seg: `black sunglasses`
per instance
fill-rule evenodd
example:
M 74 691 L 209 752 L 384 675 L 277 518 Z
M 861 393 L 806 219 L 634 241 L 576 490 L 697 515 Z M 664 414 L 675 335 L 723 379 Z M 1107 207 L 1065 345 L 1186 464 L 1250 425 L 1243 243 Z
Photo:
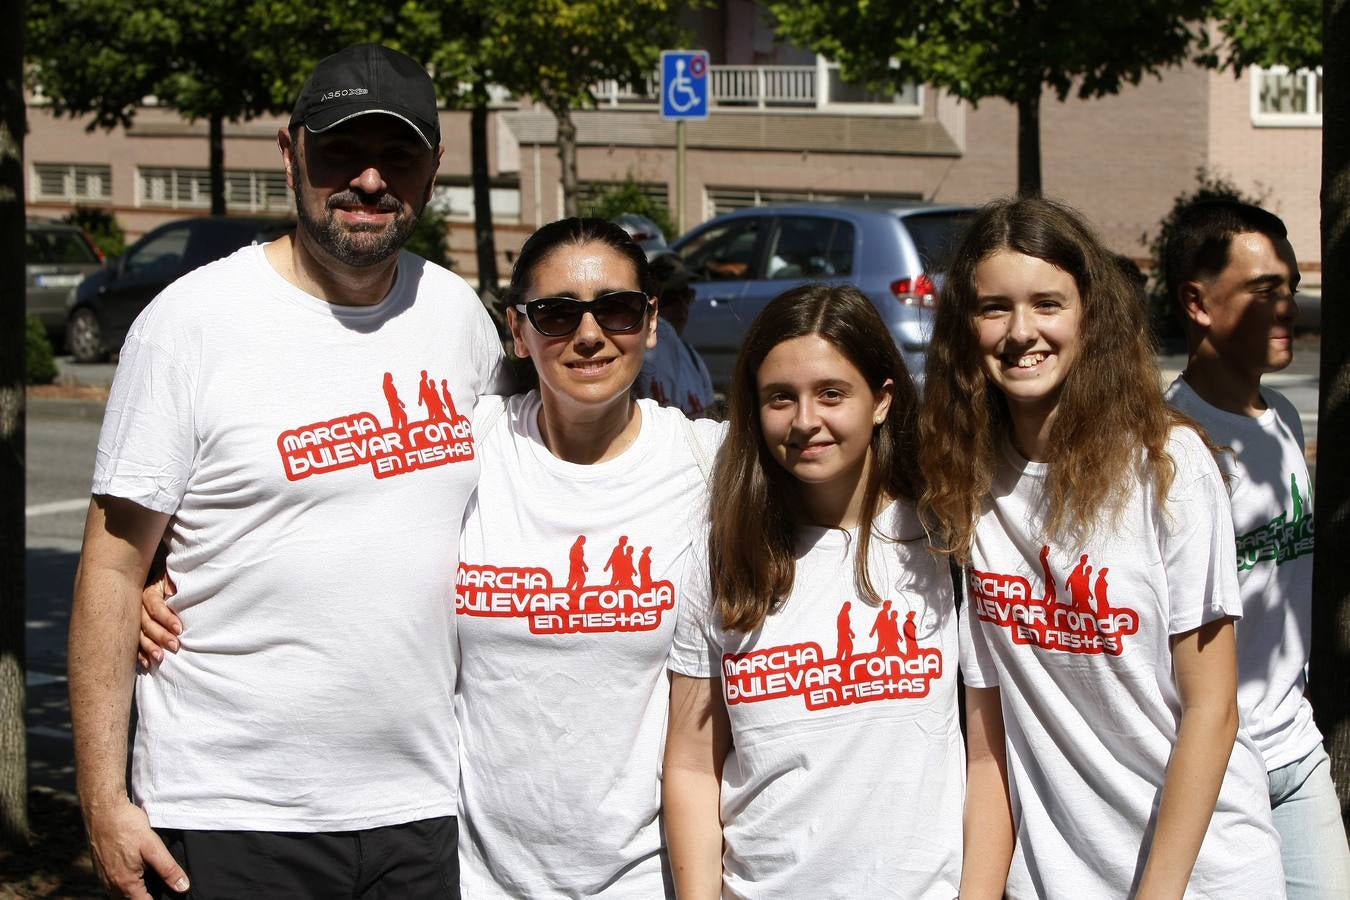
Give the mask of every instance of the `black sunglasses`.
M 641 325 L 652 299 L 641 291 L 631 290 L 605 294 L 588 301 L 562 297 L 542 297 L 515 306 L 518 311 L 524 313 L 534 328 L 543 336 L 558 337 L 570 334 L 578 328 L 586 312 L 590 312 L 600 327 L 608 332 L 627 333 L 637 330 Z

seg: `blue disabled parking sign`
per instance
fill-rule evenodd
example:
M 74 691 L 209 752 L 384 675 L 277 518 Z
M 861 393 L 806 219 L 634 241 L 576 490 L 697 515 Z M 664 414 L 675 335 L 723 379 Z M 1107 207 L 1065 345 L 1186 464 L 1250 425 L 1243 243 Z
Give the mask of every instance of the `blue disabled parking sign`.
M 709 66 L 707 51 L 686 51 L 668 50 L 661 53 L 661 117 L 666 120 L 707 119 L 709 114 Z

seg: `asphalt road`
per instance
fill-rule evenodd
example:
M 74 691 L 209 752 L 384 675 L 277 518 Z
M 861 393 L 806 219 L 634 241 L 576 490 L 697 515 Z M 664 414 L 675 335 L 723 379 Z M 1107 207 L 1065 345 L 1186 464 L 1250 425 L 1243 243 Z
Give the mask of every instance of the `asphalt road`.
M 28 408 L 27 434 L 26 567 L 28 595 L 27 635 L 30 783 L 73 791 L 73 764 L 65 679 L 67 630 L 72 585 L 79 551 L 102 409 L 97 402 L 69 400 L 32 400 Z M 1268 382 L 1289 396 L 1301 413 L 1310 447 L 1317 435 L 1319 343 L 1315 337 L 1300 338 L 1294 363 L 1287 371 L 1268 377 Z M 61 360 L 64 378 L 87 384 L 109 383 L 113 366 L 80 366 Z M 1184 356 L 1163 356 L 1159 361 L 1166 383 L 1185 365 Z

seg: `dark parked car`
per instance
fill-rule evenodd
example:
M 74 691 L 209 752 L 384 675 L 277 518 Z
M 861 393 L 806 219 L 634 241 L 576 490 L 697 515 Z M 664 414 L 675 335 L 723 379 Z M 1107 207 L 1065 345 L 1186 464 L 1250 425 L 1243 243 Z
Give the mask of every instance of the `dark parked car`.
M 124 255 L 108 261 L 104 268 L 82 281 L 69 303 L 65 342 L 76 362 L 96 362 L 120 347 L 132 322 L 160 291 L 187 272 L 228 255 L 250 243 L 270 241 L 293 228 L 293 221 L 275 218 L 212 217 L 173 221 L 152 230 L 131 246 Z
M 37 316 L 54 340 L 59 338 L 65 326 L 68 299 L 78 284 L 89 274 L 98 271 L 102 263 L 102 255 L 81 229 L 73 225 L 29 219 L 26 223 L 26 312 Z
M 856 285 L 875 304 L 917 383 L 921 383 L 938 290 L 950 256 L 976 211 L 970 207 L 920 203 L 857 202 L 849 203 L 823 202 L 749 208 L 720 215 L 688 233 L 672 246 L 695 278 L 696 296 L 683 337 L 703 355 L 715 385 L 723 389 L 729 384 L 732 368 L 748 325 L 775 295 L 809 281 L 847 282 Z

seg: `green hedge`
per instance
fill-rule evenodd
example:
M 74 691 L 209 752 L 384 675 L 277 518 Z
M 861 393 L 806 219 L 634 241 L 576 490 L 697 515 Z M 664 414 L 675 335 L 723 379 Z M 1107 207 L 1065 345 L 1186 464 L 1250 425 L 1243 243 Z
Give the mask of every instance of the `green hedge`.
M 31 314 L 26 316 L 26 368 L 28 384 L 48 384 L 54 381 L 58 373 L 53 348 L 47 336 L 45 328 L 37 317 Z

